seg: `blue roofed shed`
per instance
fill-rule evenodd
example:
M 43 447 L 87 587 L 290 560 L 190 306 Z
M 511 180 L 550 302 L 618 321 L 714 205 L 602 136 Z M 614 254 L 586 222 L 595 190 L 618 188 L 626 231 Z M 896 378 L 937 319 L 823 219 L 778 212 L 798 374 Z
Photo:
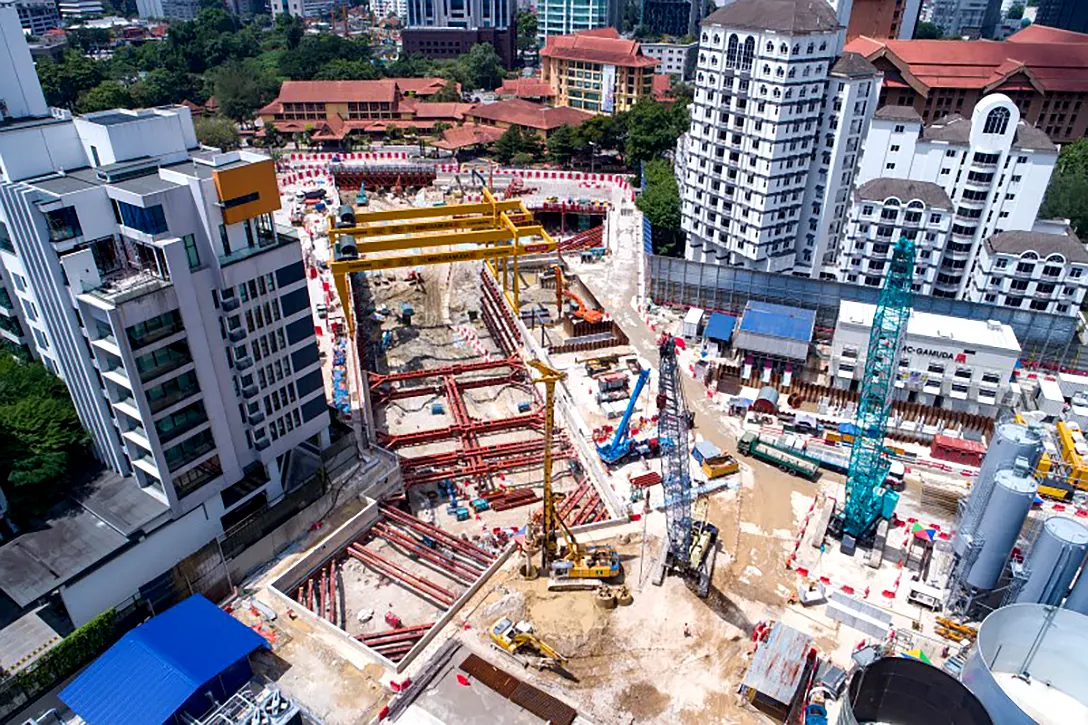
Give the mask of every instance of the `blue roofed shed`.
M 704 336 L 708 342 L 717 343 L 719 355 L 723 352 L 725 348 L 732 339 L 737 320 L 737 317 L 718 312 L 714 312 L 710 317 L 704 331 Z
M 216 702 L 222 702 L 248 682 L 252 674 L 247 656 L 268 644 L 262 637 L 200 595 L 195 595 L 129 632 L 94 662 L 60 693 L 60 699 L 89 725 L 183 723 L 182 714 L 200 717 L 215 705 L 208 697 L 209 691 Z
M 772 357 L 806 361 L 815 325 L 816 311 L 750 300 L 746 305 L 736 332 L 735 348 Z

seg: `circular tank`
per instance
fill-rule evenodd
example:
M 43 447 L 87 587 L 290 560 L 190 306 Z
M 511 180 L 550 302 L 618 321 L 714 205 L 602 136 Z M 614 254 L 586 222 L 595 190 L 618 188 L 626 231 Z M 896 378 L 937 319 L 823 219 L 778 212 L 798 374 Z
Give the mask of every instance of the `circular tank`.
M 994 722 L 1000 725 L 1065 725 L 1088 722 L 1088 688 L 1084 688 L 1084 673 L 1088 665 L 1088 617 L 1068 610 L 1036 604 L 1013 604 L 994 611 L 983 621 L 974 646 L 962 672 L 961 680 L 980 700 Z
M 1064 604 L 1065 608 L 1084 615 L 1088 615 L 1088 564 L 1086 564 L 1080 569 L 1080 574 L 1075 583 Z
M 886 723 L 890 725 L 989 725 L 993 722 L 980 701 L 956 679 L 940 669 L 913 659 L 885 657 L 854 673 L 844 698 L 837 725 L 859 725 L 863 723 Z
M 1062 516 L 1053 516 L 1047 519 L 1026 560 L 1028 578 L 1015 599 L 1017 603 L 1032 603 L 1059 605 L 1067 592 L 1088 551 L 1088 528 L 1076 521 Z
M 1007 469 L 998 471 L 995 477 L 995 485 L 984 513 L 976 530 L 976 534 L 982 541 L 981 549 L 966 578 L 967 584 L 978 589 L 989 590 L 996 586 L 1034 500 L 1038 484 L 1026 469 Z
M 1009 421 L 997 427 L 984 457 L 966 505 L 966 509 L 958 525 L 953 542 L 954 552 L 960 556 L 964 553 L 969 535 L 973 534 L 981 521 L 994 487 L 996 472 L 1013 467 L 1017 458 L 1025 457 L 1031 470 L 1035 470 L 1043 451 L 1042 435 L 1040 429 Z

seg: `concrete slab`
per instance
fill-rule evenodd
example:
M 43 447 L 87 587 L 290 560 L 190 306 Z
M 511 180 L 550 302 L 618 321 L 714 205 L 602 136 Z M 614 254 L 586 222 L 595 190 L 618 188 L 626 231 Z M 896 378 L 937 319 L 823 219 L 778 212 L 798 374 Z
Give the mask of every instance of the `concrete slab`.
M 398 725 L 442 723 L 462 725 L 491 725 L 496 722 L 505 725 L 539 725 L 543 720 L 500 695 L 479 681 L 470 678 L 468 687 L 458 682 L 457 674 L 464 674 L 458 666 L 466 657 L 462 654 L 451 659 L 425 692 L 412 704 L 398 720 Z

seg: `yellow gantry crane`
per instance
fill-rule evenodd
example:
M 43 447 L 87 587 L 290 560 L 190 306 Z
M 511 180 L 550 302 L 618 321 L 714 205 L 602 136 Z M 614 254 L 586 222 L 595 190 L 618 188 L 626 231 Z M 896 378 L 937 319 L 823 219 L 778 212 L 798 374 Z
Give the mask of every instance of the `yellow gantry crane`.
M 337 214 L 329 217 L 328 234 L 332 261 L 328 264 L 346 317 L 349 338 L 354 338 L 355 324 L 348 279 L 350 273 L 478 260 L 488 262 L 516 311 L 520 309 L 518 257 L 557 251 L 557 242 L 533 218 L 521 199 L 497 200 L 488 188 L 483 188 L 483 202 L 356 213 L 351 206 L 342 206 Z M 450 249 L 435 251 L 436 246 Z

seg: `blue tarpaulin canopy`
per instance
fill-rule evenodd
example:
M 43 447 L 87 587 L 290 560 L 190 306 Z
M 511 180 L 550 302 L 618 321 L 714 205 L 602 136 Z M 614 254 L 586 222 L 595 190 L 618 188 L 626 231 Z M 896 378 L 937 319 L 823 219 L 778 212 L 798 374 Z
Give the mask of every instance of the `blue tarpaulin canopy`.
M 194 697 L 200 698 L 209 688 L 219 697 L 230 696 L 250 675 L 246 666 L 243 679 L 227 692 L 226 682 L 212 688 L 204 687 L 256 650 L 268 645 L 262 637 L 200 595 L 195 595 L 129 632 L 78 676 L 58 697 L 89 725 L 157 724 L 165 722 Z M 200 704 L 205 711 L 214 703 L 207 701 Z
M 811 340 L 815 323 L 815 311 L 750 300 L 747 304 L 741 322 L 740 330 L 758 334 L 801 341 L 807 343 Z
M 724 342 L 730 342 L 738 318 L 723 313 L 715 312 L 711 316 L 704 331 L 704 336 L 709 339 Z

